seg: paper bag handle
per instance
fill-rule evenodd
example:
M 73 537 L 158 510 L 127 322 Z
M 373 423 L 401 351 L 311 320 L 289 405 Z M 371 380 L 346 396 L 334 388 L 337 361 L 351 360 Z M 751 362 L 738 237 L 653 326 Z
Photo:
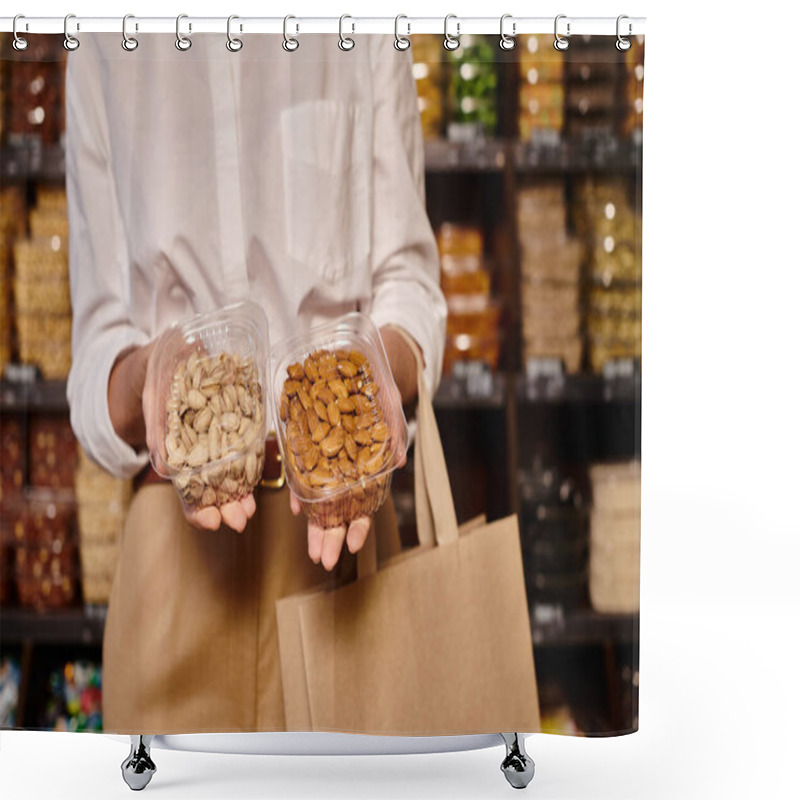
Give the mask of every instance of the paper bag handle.
M 414 355 L 417 366 L 417 432 L 414 461 L 415 479 L 415 501 L 418 535 L 421 545 L 445 544 L 456 540 L 458 536 L 457 520 L 444 453 L 431 399 L 424 375 L 422 356 L 418 345 L 406 331 L 398 327 L 393 327 L 409 346 Z
M 417 367 L 417 433 L 414 458 L 415 504 L 418 537 L 420 545 L 433 547 L 455 541 L 459 535 L 455 510 L 444 453 L 432 403 L 424 375 L 424 367 L 418 345 L 402 328 L 392 326 L 408 345 L 414 355 Z M 370 532 L 364 545 L 357 555 L 357 575 L 360 580 L 377 571 L 377 548 L 374 527 Z

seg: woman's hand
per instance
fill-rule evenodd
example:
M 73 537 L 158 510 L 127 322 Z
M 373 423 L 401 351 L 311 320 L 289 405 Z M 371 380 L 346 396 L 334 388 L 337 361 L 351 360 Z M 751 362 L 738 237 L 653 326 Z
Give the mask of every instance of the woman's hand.
M 243 531 L 249 519 L 254 515 L 256 509 L 255 496 L 251 493 L 241 499 L 225 504 L 220 507 L 210 506 L 197 510 L 184 506 L 184 515 L 189 523 L 194 527 L 206 530 L 218 530 L 222 522 L 228 527 L 240 533 Z
M 159 438 L 166 436 L 162 426 L 158 425 L 155 392 L 155 379 L 151 356 L 155 342 L 147 345 L 130 349 L 121 354 L 111 371 L 108 388 L 108 402 L 110 418 L 117 434 L 132 447 L 138 451 L 146 447 L 152 451 L 158 447 Z M 182 504 L 185 518 L 194 527 L 207 530 L 218 530 L 222 523 L 241 533 L 255 512 L 256 504 L 252 493 L 240 500 L 226 504 L 221 507 L 211 506 L 197 510 Z
M 331 571 L 336 565 L 340 557 L 343 545 L 346 539 L 349 552 L 356 553 L 363 547 L 370 529 L 371 517 L 361 517 L 349 523 L 349 525 L 330 528 L 323 528 L 309 521 L 308 526 L 308 555 L 315 564 L 321 563 L 326 570 Z M 290 506 L 293 514 L 299 515 L 302 509 L 298 497 L 290 491 Z
M 330 571 L 335 567 L 340 557 L 343 545 L 346 540 L 349 552 L 355 554 L 364 546 L 371 527 L 371 517 L 365 516 L 352 521 L 346 526 L 323 528 L 309 521 L 308 526 L 308 555 L 314 563 L 321 563 L 326 570 Z M 405 406 L 415 399 L 417 387 L 417 370 L 416 359 L 405 338 L 390 326 L 385 326 L 380 332 L 395 382 L 400 392 L 402 402 Z M 293 513 L 298 516 L 302 510 L 300 500 L 294 493 L 290 491 L 290 506 Z M 397 467 L 402 467 L 405 462 L 405 457 Z

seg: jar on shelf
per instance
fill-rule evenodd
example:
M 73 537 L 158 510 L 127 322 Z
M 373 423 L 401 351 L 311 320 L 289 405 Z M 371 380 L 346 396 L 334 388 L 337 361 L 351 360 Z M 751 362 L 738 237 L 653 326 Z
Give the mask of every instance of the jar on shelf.
M 442 72 L 442 49 L 440 37 L 433 35 L 415 35 L 412 40 L 412 73 L 415 80 L 423 135 L 425 139 L 439 138 L 442 134 L 443 111 Z
M 458 49 L 446 52 L 449 69 L 448 106 L 448 138 L 454 141 L 470 141 L 496 135 L 498 118 L 497 105 L 498 74 L 495 59 L 496 46 L 492 37 L 484 36 L 462 35 Z

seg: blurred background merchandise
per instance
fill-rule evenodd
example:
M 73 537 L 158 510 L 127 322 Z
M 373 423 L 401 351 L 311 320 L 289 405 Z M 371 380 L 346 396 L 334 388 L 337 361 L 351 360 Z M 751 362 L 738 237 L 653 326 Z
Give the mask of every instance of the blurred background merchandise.
M 462 37 L 457 51 L 444 51 L 441 35 L 412 35 L 412 61 L 425 147 L 425 197 L 441 260 L 441 281 L 449 312 L 442 381 L 434 401 L 460 522 L 483 512 L 491 519 L 518 514 L 544 730 L 596 734 L 636 729 L 638 722 L 638 597 L 641 328 L 641 185 L 644 43 L 640 37 L 626 54 L 616 50 L 613 37 L 572 37 L 568 52 L 556 52 L 550 35 L 518 36 L 514 50 L 500 51 L 496 35 Z M 65 55 L 61 36 L 31 36 L 28 51 L 16 53 L 7 34 L 0 38 L 0 561 L 0 725 L 98 730 L 103 627 L 131 485 L 106 475 L 80 451 L 69 426 L 64 383 L 70 367 L 71 319 L 63 140 Z M 404 545 L 415 543 L 412 458 L 392 483 Z

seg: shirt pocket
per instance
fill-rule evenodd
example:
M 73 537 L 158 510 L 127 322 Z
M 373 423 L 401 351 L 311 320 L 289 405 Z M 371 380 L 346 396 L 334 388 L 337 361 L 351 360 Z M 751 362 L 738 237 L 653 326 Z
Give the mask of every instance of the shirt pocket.
M 340 282 L 365 264 L 369 250 L 370 223 L 368 193 L 369 155 L 368 136 L 362 108 L 354 104 L 333 100 L 313 100 L 289 107 L 281 112 L 281 140 L 284 153 L 283 174 L 287 250 L 291 258 L 309 267 L 329 286 Z

